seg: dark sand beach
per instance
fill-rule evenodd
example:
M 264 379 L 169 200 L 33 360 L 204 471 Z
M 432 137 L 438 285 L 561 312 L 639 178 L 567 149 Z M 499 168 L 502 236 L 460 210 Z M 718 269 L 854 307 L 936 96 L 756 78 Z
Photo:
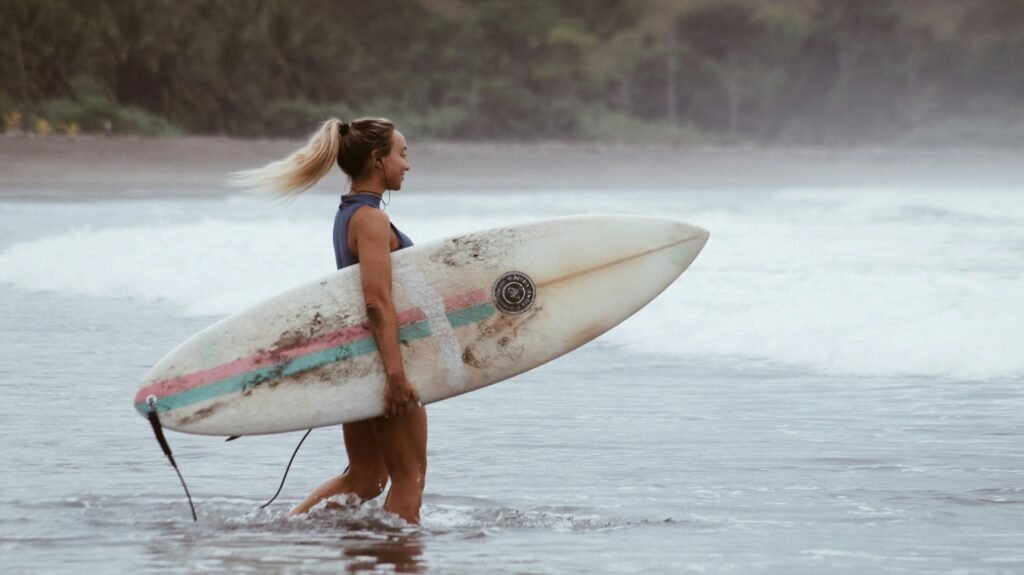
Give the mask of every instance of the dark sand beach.
M 441 142 L 411 142 L 410 159 L 414 169 L 408 181 L 410 190 L 443 191 L 566 189 L 769 189 L 849 186 L 874 188 L 901 187 L 1008 188 L 1024 180 L 1024 151 L 962 150 L 938 151 L 876 150 L 728 149 L 549 142 L 545 143 Z M 226 174 L 283 157 L 301 145 L 297 140 L 243 140 L 213 137 L 181 137 L 153 138 L 85 136 L 71 137 L 42 137 L 0 136 L 0 200 L 59 200 L 169 196 L 201 197 L 233 191 L 225 184 Z M 346 186 L 339 171 L 333 171 L 317 189 L 332 192 Z

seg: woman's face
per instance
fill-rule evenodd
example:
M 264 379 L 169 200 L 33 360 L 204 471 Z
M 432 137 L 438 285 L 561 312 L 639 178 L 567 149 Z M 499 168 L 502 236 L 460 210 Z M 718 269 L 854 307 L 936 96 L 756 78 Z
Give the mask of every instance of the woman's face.
M 406 140 L 403 134 L 396 129 L 392 131 L 391 142 L 391 149 L 389 154 L 382 159 L 383 166 L 388 186 L 393 190 L 400 190 L 403 182 L 405 173 L 411 169 L 407 156 L 408 150 Z

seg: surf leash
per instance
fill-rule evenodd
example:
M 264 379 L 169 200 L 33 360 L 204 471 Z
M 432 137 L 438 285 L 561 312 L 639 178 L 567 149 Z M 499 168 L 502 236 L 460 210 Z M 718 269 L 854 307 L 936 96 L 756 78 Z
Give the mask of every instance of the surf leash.
M 162 428 L 156 409 L 156 397 L 151 395 L 147 399 L 149 410 L 147 417 L 151 425 L 157 440 L 164 453 L 167 457 L 177 474 L 186 494 L 190 508 L 193 521 L 197 523 L 197 517 L 193 502 L 190 493 L 181 473 L 176 463 L 168 443 L 163 433 Z
M 313 429 L 309 428 L 305 433 L 296 447 L 289 461 L 279 486 L 277 490 L 271 499 L 259 507 L 260 509 L 264 509 L 276 500 L 283 488 L 288 474 L 298 452 L 302 445 Z

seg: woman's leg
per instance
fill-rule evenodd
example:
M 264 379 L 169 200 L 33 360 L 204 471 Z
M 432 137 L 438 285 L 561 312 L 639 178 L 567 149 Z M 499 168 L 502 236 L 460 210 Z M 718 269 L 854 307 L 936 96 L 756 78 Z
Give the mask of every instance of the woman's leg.
M 324 499 L 344 493 L 353 494 L 363 501 L 375 498 L 383 491 L 388 479 L 388 473 L 382 453 L 375 436 L 374 428 L 370 421 L 351 422 L 343 425 L 344 440 L 349 461 L 349 466 L 344 473 L 327 481 L 318 487 L 303 501 L 290 511 L 289 515 L 303 514 Z
M 419 524 L 426 470 L 427 416 L 424 407 L 418 407 L 402 416 L 380 417 L 371 420 L 387 471 L 391 481 L 391 486 L 384 505 L 385 510 L 396 514 L 409 523 Z

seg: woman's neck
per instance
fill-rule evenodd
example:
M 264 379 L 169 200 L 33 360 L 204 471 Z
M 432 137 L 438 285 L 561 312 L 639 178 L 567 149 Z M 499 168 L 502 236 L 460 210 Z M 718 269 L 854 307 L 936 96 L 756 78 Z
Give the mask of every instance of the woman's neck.
M 350 189 L 350 193 L 355 194 L 370 194 L 381 197 L 385 194 L 385 184 L 377 178 L 367 178 L 365 179 L 353 180 Z
M 363 189 L 359 189 L 354 186 L 350 190 L 349 195 L 370 195 L 374 196 L 378 198 L 383 198 L 383 192 L 379 192 L 375 190 Z

